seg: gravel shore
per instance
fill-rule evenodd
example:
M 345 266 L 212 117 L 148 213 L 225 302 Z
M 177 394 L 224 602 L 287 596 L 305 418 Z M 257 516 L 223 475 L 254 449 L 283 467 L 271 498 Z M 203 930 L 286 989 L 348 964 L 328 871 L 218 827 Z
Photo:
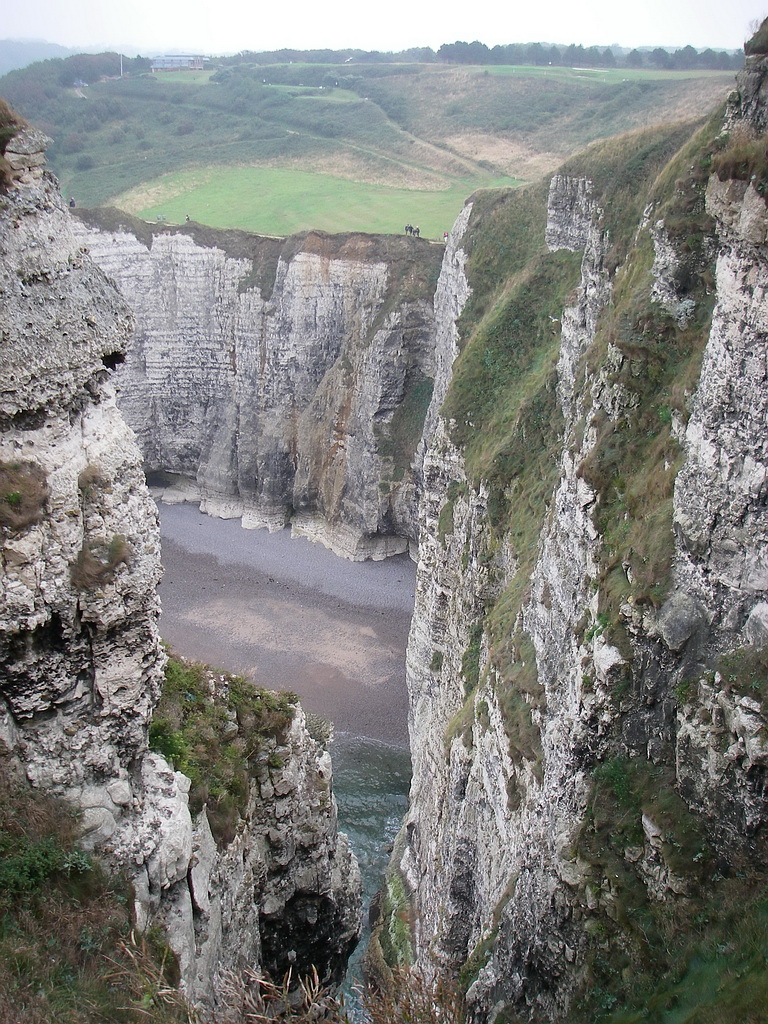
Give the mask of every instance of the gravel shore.
M 237 520 L 220 520 L 202 515 L 194 505 L 160 505 L 164 579 L 160 589 L 163 611 L 160 625 L 163 637 L 179 654 L 252 677 L 259 686 L 296 691 L 305 708 L 333 721 L 337 731 L 407 746 L 407 695 L 405 681 L 405 646 L 413 607 L 415 567 L 406 554 L 378 562 L 351 563 L 304 539 L 291 540 L 289 532 L 245 531 Z

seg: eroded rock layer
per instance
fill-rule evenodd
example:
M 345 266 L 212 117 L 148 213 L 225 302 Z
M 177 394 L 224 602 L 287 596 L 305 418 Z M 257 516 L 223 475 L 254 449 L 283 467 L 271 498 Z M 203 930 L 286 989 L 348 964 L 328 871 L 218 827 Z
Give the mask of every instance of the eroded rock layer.
M 117 282 L 136 316 L 136 328 L 118 376 L 121 409 L 137 434 L 148 468 L 182 475 L 195 483 L 187 495 L 200 500 L 203 511 L 225 517 L 242 516 L 243 526 L 278 529 L 292 522 L 294 531 L 321 540 L 338 553 L 351 558 L 379 558 L 404 550 L 415 535 L 414 456 L 434 379 L 432 295 L 443 247 L 408 238 L 311 233 L 282 241 L 188 226 L 183 229 L 153 228 L 110 211 L 82 212 L 82 238 L 98 264 Z
M 721 131 L 722 114 L 696 132 L 671 128 L 633 136 L 571 161 L 543 193 L 477 197 L 452 237 L 451 262 L 460 309 L 437 310 L 438 362 L 453 363 L 452 380 L 425 455 L 416 604 L 408 651 L 413 780 L 409 813 L 397 844 L 371 967 L 410 960 L 425 975 L 446 974 L 462 984 L 471 1021 L 592 1021 L 614 1009 L 642 1013 L 646 998 L 684 1001 L 686 967 L 701 956 L 722 983 L 713 1005 L 728 1018 L 735 966 L 752 962 L 741 921 L 761 919 L 754 895 L 765 884 L 768 759 L 766 552 L 768 271 L 764 164 L 738 163 L 736 145 L 764 146 L 766 60 L 752 56 Z M 410 934 L 403 927 L 403 886 L 410 900 Z

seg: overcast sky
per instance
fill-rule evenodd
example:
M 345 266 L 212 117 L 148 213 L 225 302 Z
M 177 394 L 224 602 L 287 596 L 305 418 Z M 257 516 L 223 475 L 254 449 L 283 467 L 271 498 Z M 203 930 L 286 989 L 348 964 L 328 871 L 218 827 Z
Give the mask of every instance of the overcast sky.
M 768 15 L 768 0 L 647 0 L 625 3 L 619 0 L 528 0 L 524 3 L 495 0 L 377 0 L 155 0 L 5 0 L 0 21 L 0 36 L 9 39 L 43 39 L 70 47 L 117 49 L 127 53 L 196 52 L 207 54 L 282 48 L 345 48 L 399 50 L 414 46 L 438 47 L 445 42 L 480 40 L 487 44 L 539 41 L 564 44 L 646 46 L 738 48 L 751 33 L 751 25 Z

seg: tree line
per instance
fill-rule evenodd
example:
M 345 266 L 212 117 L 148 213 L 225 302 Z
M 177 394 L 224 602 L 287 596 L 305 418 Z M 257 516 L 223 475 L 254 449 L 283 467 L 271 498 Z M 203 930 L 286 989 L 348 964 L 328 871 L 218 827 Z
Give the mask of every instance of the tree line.
M 724 70 L 739 69 L 743 63 L 743 53 L 731 54 L 710 49 L 699 51 L 689 45 L 673 51 L 660 47 L 650 50 L 590 47 L 573 44 L 567 46 L 547 45 L 539 43 L 498 45 L 491 48 L 478 41 L 469 43 L 459 41 L 439 47 L 436 56 L 437 60 L 453 63 L 500 65 L 520 65 L 613 68 L 619 67 L 679 70 L 701 69 Z
M 743 64 L 743 52 L 716 51 L 709 48 L 700 51 L 689 45 L 675 50 L 658 47 L 651 49 L 628 49 L 620 47 L 585 47 L 581 44 L 555 45 L 536 43 L 496 45 L 492 47 L 476 40 L 472 42 L 443 43 L 436 52 L 427 46 L 392 52 L 353 50 L 305 50 L 283 49 L 275 51 L 243 51 L 235 55 L 217 59 L 217 64 L 234 65 L 245 62 L 262 65 L 296 63 L 322 64 L 411 62 L 422 63 L 451 63 L 481 65 L 519 65 L 612 68 L 642 68 L 666 70 L 738 70 Z

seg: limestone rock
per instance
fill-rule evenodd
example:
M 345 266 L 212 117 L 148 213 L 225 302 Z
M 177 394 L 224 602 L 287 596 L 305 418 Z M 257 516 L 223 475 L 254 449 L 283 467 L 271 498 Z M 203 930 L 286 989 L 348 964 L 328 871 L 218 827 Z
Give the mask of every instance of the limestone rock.
M 159 605 L 156 589 L 161 574 L 157 512 L 146 487 L 139 447 L 116 406 L 113 369 L 121 361 L 132 326 L 131 314 L 116 287 L 92 261 L 51 177 L 43 168 L 44 136 L 29 129 L 14 137 L 5 154 L 16 174 L 0 205 L 0 473 L 13 482 L 24 516 L 3 515 L 0 531 L 0 741 L 32 784 L 63 796 L 82 811 L 82 847 L 133 876 L 136 927 L 162 922 L 178 958 L 184 992 L 208 1012 L 219 1000 L 222 975 L 246 968 L 283 970 L 282 929 L 290 933 L 296 968 L 305 974 L 314 963 L 326 979 L 337 981 L 360 929 L 360 881 L 356 861 L 337 825 L 329 756 L 308 735 L 299 709 L 281 756 L 284 767 L 260 793 L 254 779 L 247 811 L 231 844 L 217 849 L 204 812 L 193 822 L 189 807 L 190 780 L 146 747 L 149 723 L 159 694 L 165 658 L 157 628 Z M 266 835 L 279 827 L 279 853 L 272 854 Z M 273 909 L 268 921 L 261 910 L 262 901 Z
M 598 190 L 587 179 L 558 173 L 550 184 L 546 237 L 549 245 L 583 253 L 580 284 L 559 316 L 558 399 L 564 422 L 558 481 L 550 497 L 517 620 L 511 627 L 492 602 L 517 571 L 513 543 L 489 524 L 486 481 L 469 481 L 447 425 L 436 410 L 425 439 L 416 602 L 407 655 L 413 776 L 409 810 L 390 865 L 405 886 L 415 918 L 412 937 L 416 967 L 428 977 L 477 969 L 467 993 L 469 1022 L 487 1024 L 502 1015 L 533 1022 L 567 1020 L 570 1001 L 582 982 L 586 950 L 599 948 L 595 935 L 608 925 L 621 937 L 622 887 L 601 858 L 584 856 L 584 837 L 596 829 L 595 767 L 664 777 L 714 842 L 721 858 L 764 856 L 766 713 L 759 680 L 747 691 L 715 670 L 721 654 L 766 642 L 768 434 L 766 204 L 752 183 L 709 181 L 706 202 L 713 226 L 696 259 L 717 255 L 714 310 L 698 382 L 672 432 L 682 450 L 674 494 L 674 557 L 670 590 L 658 607 L 656 596 L 622 601 L 618 624 L 605 579 L 613 538 L 601 536 L 601 497 L 583 473 L 601 431 L 629 429 L 636 399 L 620 380 L 632 363 L 610 332 L 621 330 L 608 314 L 614 287 Z M 637 814 L 634 837 L 620 857 L 650 901 L 686 899 L 697 860 L 684 878 L 673 838 L 655 813 Z M 699 313 L 685 293 L 688 256 L 649 203 L 637 230 L 653 281 L 649 301 L 688 331 Z M 740 87 L 742 108 L 729 119 L 747 118 L 757 132 L 768 124 L 768 62 L 750 58 Z M 532 646 L 514 652 L 522 667 L 535 666 L 523 689 L 497 681 L 489 647 L 509 642 L 512 631 Z M 436 305 L 437 364 L 449 367 L 455 357 L 455 307 Z M 453 293 L 467 297 L 466 251 L 457 259 L 467 218 L 456 227 L 442 273 L 453 275 Z M 467 695 L 464 656 L 471 644 L 480 665 L 477 688 Z M 625 288 L 635 268 L 625 267 L 615 279 Z M 514 480 L 506 493 L 515 522 Z M 632 570 L 623 565 L 611 567 L 619 581 Z
M 321 541 L 337 553 L 352 559 L 379 558 L 403 551 L 415 536 L 416 449 L 434 378 L 432 294 L 441 248 L 403 237 L 329 236 L 316 232 L 286 241 L 190 228 L 153 231 L 128 219 L 108 231 L 94 216 L 81 210 L 80 236 L 98 264 L 117 280 L 137 319 L 125 362 L 118 372 L 121 409 L 140 440 L 147 466 L 195 481 L 187 496 L 212 516 L 242 519 L 243 527 L 279 529 L 291 522 L 296 533 Z

